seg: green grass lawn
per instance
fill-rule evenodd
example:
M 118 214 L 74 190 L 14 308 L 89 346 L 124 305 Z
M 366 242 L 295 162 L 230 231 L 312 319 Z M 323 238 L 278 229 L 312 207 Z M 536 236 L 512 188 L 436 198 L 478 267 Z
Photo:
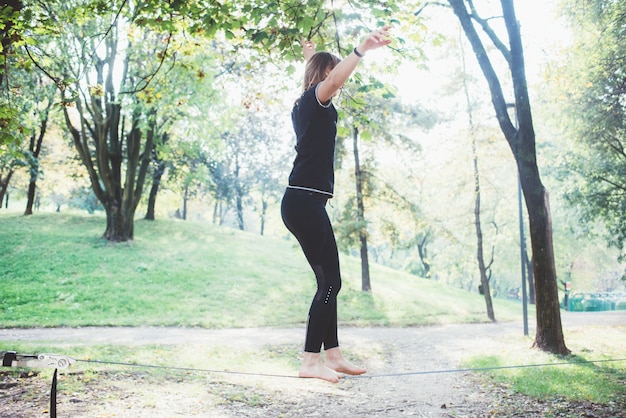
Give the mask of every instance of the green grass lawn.
M 104 217 L 51 213 L 27 216 L 0 213 L 0 323 L 2 327 L 105 326 L 135 326 L 139 325 L 205 327 L 210 328 L 231 327 L 293 326 L 304 323 L 315 284 L 313 275 L 295 240 L 288 241 L 203 223 L 176 220 L 136 221 L 134 242 L 113 244 L 100 239 L 106 223 Z M 340 323 L 362 326 L 368 325 L 399 326 L 486 321 L 484 298 L 479 295 L 377 265 L 371 265 L 372 293 L 360 292 L 360 261 L 342 255 L 342 276 L 344 283 L 339 297 Z M 505 300 L 495 300 L 496 319 L 505 321 L 521 317 L 521 305 Z

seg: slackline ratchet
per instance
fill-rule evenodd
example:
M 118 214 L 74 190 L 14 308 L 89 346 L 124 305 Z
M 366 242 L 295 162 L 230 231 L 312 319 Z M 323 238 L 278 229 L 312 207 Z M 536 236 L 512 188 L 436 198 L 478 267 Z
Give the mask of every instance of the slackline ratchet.
M 13 351 L 4 353 L 2 361 L 2 367 L 19 367 L 42 368 L 48 368 L 65 369 L 76 363 L 76 360 L 68 356 L 52 354 L 39 354 L 31 355 L 19 354 Z
M 57 373 L 58 369 L 65 369 L 76 363 L 76 360 L 68 356 L 52 354 L 43 354 L 29 355 L 19 354 L 14 351 L 3 352 L 2 361 L 2 366 L 7 367 L 47 368 L 55 368 L 51 384 L 50 397 L 50 405 L 49 409 L 51 418 L 57 418 L 56 409 L 57 381 Z

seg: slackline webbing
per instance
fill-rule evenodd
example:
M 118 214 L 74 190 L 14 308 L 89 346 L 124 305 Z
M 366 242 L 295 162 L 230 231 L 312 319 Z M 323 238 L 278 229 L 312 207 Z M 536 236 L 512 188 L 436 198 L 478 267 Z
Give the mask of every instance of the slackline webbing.
M 489 371 L 508 369 L 516 369 L 540 367 L 546 367 L 614 362 L 626 361 L 626 357 L 622 359 L 586 360 L 582 361 L 566 362 L 529 364 L 525 365 L 494 366 L 470 368 L 442 369 L 438 370 L 414 371 L 393 373 L 362 375 L 353 376 L 345 374 L 344 379 L 368 379 L 388 377 L 396 377 L 416 375 L 441 374 L 448 373 L 459 373 Z M 243 375 L 263 377 L 290 378 L 297 378 L 299 376 L 236 371 L 209 369 L 186 367 L 164 366 L 123 362 L 92 360 L 82 360 L 76 359 L 77 362 L 144 368 L 158 369 L 180 371 L 209 373 L 216 374 L 224 374 Z

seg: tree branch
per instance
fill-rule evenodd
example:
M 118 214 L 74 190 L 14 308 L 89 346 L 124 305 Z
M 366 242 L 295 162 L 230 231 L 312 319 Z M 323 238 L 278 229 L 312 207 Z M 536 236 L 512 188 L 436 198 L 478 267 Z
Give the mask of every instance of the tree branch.
M 127 91 L 120 92 L 120 94 L 135 94 L 144 90 L 149 86 L 151 82 L 154 78 L 159 72 L 163 65 L 167 56 L 167 52 L 169 48 L 171 42 L 172 34 L 173 33 L 169 32 L 167 38 L 167 42 L 164 50 L 162 51 L 159 63 L 156 69 L 150 74 L 143 77 L 138 81 L 137 85 L 143 82 L 146 82 L 142 87 Z
M 513 125 L 510 117 L 508 113 L 503 91 L 495 70 L 492 65 L 486 50 L 472 22 L 472 19 L 464 4 L 464 0 L 447 0 L 457 16 L 466 35 L 472 47 L 481 69 L 489 86 L 492 102 L 500 126 L 513 152 L 516 153 L 518 147 L 517 130 Z
M 487 35 L 496 48 L 500 51 L 507 62 L 510 66 L 511 60 L 511 55 L 509 50 L 506 46 L 498 37 L 490 26 L 487 19 L 484 19 L 479 16 L 475 7 L 473 0 L 467 0 L 470 7 L 471 12 L 469 16 L 480 25 L 483 30 Z
M 414 16 L 418 17 L 417 16 L 428 6 L 433 5 L 449 8 L 450 8 L 450 5 L 442 2 L 430 1 L 427 2 L 415 12 L 414 11 Z

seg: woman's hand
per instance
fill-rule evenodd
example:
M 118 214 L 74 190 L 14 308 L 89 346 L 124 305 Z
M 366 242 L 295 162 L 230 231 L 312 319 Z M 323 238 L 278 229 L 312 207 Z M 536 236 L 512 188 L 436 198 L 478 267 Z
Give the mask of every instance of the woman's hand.
M 383 46 L 389 45 L 392 41 L 390 37 L 389 29 L 391 28 L 390 24 L 371 32 L 367 37 L 363 39 L 361 43 L 357 49 L 359 53 L 364 54 L 368 51 L 379 48 Z
M 303 54 L 306 62 L 307 61 L 308 61 L 313 54 L 315 54 L 316 50 L 316 45 L 314 41 L 302 39 L 301 43 L 303 50 Z
M 372 32 L 363 40 L 357 49 L 359 55 L 352 53 L 345 58 L 330 71 L 325 79 L 320 84 L 317 89 L 317 97 L 320 102 L 324 104 L 330 100 L 344 84 L 353 72 L 358 64 L 361 58 L 367 51 L 379 48 L 390 44 L 392 41 L 389 37 L 389 30 L 391 26 L 387 25 Z

